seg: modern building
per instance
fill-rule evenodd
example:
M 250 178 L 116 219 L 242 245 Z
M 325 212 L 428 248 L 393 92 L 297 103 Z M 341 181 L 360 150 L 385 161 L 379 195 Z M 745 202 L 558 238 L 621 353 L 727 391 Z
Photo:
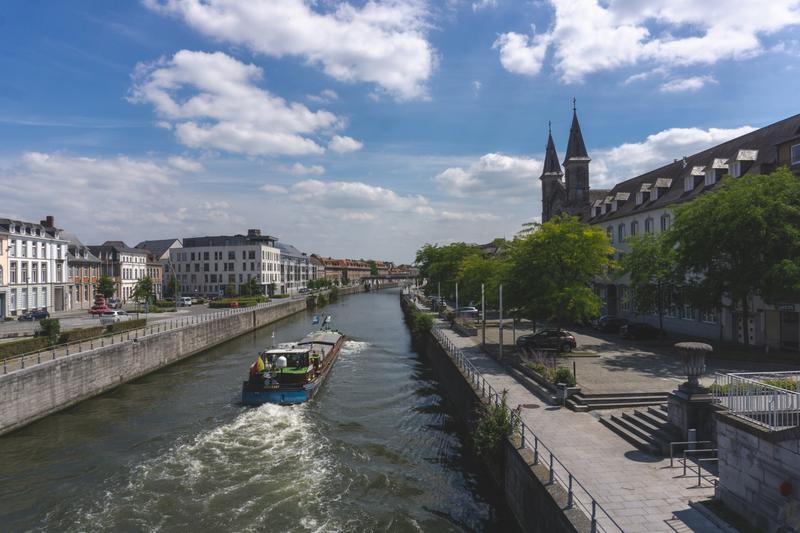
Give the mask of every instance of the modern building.
M 69 304 L 69 309 L 90 309 L 94 302 L 94 298 L 101 267 L 100 260 L 73 234 L 62 232 L 62 238 L 68 241 L 68 278 L 67 293 Z
M 152 256 L 154 261 L 159 263 L 161 267 L 161 272 L 154 271 L 155 275 L 161 274 L 161 280 L 159 286 L 158 299 L 167 292 L 166 287 L 169 282 L 172 266 L 170 256 L 170 251 L 174 249 L 178 249 L 182 247 L 182 241 L 176 238 L 168 239 L 143 241 L 137 244 L 134 248 L 147 250 Z M 156 268 L 152 264 L 150 268 Z
M 242 287 L 255 279 L 262 294 L 274 294 L 281 285 L 281 250 L 276 246 L 277 238 L 262 234 L 259 229 L 249 229 L 247 235 L 215 236 L 184 238 L 182 248 L 169 248 L 170 259 L 175 268 L 181 294 L 188 296 L 221 296 L 227 289 L 240 295 Z
M 68 252 L 68 242 L 61 236 L 61 230 L 55 227 L 53 217 L 49 216 L 44 220 L 36 223 L 0 218 L 0 234 L 5 235 L 3 252 L 5 257 L 0 261 L 4 269 L 7 260 L 8 278 L 4 308 L 5 316 L 17 316 L 33 309 L 46 309 L 51 312 L 60 311 L 69 308 L 68 294 L 65 288 L 67 284 Z
M 89 246 L 90 251 L 101 261 L 101 275 L 109 276 L 114 282 L 116 286 L 115 296 L 125 302 L 133 299 L 134 289 L 138 281 L 148 274 L 148 251 L 130 247 L 121 241 L 106 241 L 101 245 Z
M 295 294 L 301 288 L 307 287 L 308 281 L 313 278 L 312 266 L 307 254 L 300 251 L 292 245 L 276 242 L 275 245 L 280 251 L 280 259 L 281 263 L 279 292 L 283 294 Z
M 619 255 L 628 251 L 627 238 L 644 233 L 659 233 L 670 228 L 674 206 L 715 190 L 726 180 L 749 174 L 756 175 L 769 173 L 785 165 L 800 177 L 800 115 L 796 115 L 695 154 L 681 158 L 659 168 L 619 183 L 609 190 L 589 190 L 589 161 L 575 111 L 562 174 L 552 135 L 548 135 L 547 149 L 541 177 L 543 200 L 543 221 L 563 211 L 577 215 L 589 223 L 603 226 Z M 717 308 L 702 310 L 677 302 L 668 309 L 664 324 L 666 330 L 701 337 L 743 342 L 746 334 L 750 344 L 794 350 L 800 349 L 800 303 L 787 302 L 771 305 L 756 297 L 751 303 L 752 313 L 746 325 L 729 302 L 721 302 Z M 604 301 L 605 313 L 657 324 L 655 315 L 637 316 L 631 304 L 627 278 L 599 282 L 595 289 Z

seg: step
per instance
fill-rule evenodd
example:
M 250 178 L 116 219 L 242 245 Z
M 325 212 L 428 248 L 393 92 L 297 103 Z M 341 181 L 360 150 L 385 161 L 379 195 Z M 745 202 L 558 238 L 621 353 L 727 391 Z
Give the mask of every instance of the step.
M 644 412 L 635 409 L 633 413 L 623 413 L 623 418 L 633 424 L 637 426 L 648 435 L 651 442 L 657 444 L 662 454 L 667 454 L 669 451 L 669 443 L 678 439 L 679 435 L 676 434 L 674 429 L 667 423 L 655 421 Z
M 666 398 L 662 398 L 650 396 L 643 396 L 631 394 L 632 395 L 620 396 L 598 396 L 586 398 L 587 397 L 579 397 L 579 401 L 588 405 L 596 405 L 610 403 L 623 403 L 646 402 L 652 405 L 666 401 Z
M 622 438 L 638 449 L 649 454 L 654 454 L 658 453 L 657 447 L 634 433 L 630 432 L 627 428 L 611 418 L 601 417 L 598 421 Z
M 641 430 L 646 432 L 649 435 L 653 435 L 661 429 L 660 424 L 656 423 L 655 424 L 643 417 L 638 416 L 641 411 L 635 410 L 631 413 L 627 412 L 622 413 L 622 418 L 634 425 L 638 426 Z
M 568 398 L 566 402 L 566 406 L 573 411 L 578 412 L 589 412 L 589 406 L 574 401 L 573 398 Z
M 628 431 L 636 435 L 644 441 L 650 443 L 654 440 L 651 433 L 643 429 L 626 418 L 625 413 L 621 416 L 611 415 L 610 418 L 619 425 L 623 427 Z
M 644 407 L 658 405 L 659 401 L 655 400 L 653 401 L 631 402 L 623 401 L 615 403 L 589 404 L 581 404 L 586 406 L 588 410 L 602 410 L 621 409 L 639 407 Z
M 662 397 L 666 400 L 669 394 L 670 393 L 664 392 L 640 392 L 600 393 L 591 393 L 581 392 L 580 395 L 585 398 L 602 397 L 626 397 L 630 396 L 645 397 Z
M 638 409 L 634 411 L 638 417 L 646 421 L 650 424 L 656 427 L 661 428 L 668 426 L 668 421 L 666 417 L 664 417 L 652 414 L 649 410 L 638 410 Z
M 662 405 L 655 407 L 649 407 L 647 412 L 656 417 L 664 422 L 668 422 L 668 415 L 666 410 L 666 406 L 662 404 Z

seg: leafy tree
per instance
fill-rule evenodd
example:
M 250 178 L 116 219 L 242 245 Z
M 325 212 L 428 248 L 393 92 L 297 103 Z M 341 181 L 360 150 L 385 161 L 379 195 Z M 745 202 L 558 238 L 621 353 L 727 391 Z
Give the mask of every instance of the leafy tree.
M 463 260 L 469 256 L 481 256 L 481 251 L 476 247 L 461 242 L 443 246 L 427 244 L 417 251 L 415 262 L 420 271 L 420 276 L 428 280 L 426 290 L 429 294 L 436 291 L 439 283 L 447 295 L 452 295 L 455 283 L 458 279 L 459 270 Z
M 370 270 L 370 275 L 373 276 L 378 276 L 379 274 L 376 262 L 373 260 L 369 260 L 368 263 Z
M 256 278 L 252 278 L 246 283 L 240 286 L 240 296 L 253 296 L 262 294 L 262 290 L 260 284 Z
M 112 278 L 106 275 L 102 275 L 98 280 L 97 285 L 97 292 L 101 293 L 105 298 L 112 298 L 116 290 L 116 286 Z
M 475 254 L 464 257 L 460 263 L 457 277 L 459 285 L 460 300 L 464 302 L 474 301 L 479 303 L 481 295 L 481 283 L 485 286 L 486 305 L 490 307 L 497 306 L 499 298 L 499 285 L 501 280 L 503 265 L 500 259 L 494 256 L 487 256 Z
M 169 275 L 169 279 L 164 291 L 164 298 L 171 298 L 177 295 L 179 291 L 177 278 L 175 273 L 171 272 Z
M 525 237 L 515 239 L 510 243 L 508 253 L 508 264 L 504 275 L 508 284 L 507 294 L 509 307 L 517 307 L 522 315 L 531 319 L 542 318 L 553 320 L 559 323 L 585 320 L 599 313 L 600 301 L 591 288 L 592 280 L 605 273 L 611 264 L 610 256 L 613 252 L 606 234 L 601 228 L 580 222 L 576 217 L 562 215 L 542 224 L 536 231 Z
M 342 270 L 341 277 L 341 281 L 342 285 L 346 285 L 349 284 L 348 268 L 347 270 L 346 268 Z
M 271 297 L 276 293 L 276 285 L 273 281 L 267 285 L 267 295 Z
M 149 276 L 145 276 L 138 280 L 133 290 L 133 296 L 137 303 L 147 302 L 151 299 L 153 292 L 153 284 L 152 280 Z
M 733 306 L 740 312 L 744 331 L 751 313 L 750 298 L 760 296 L 769 302 L 794 301 L 800 294 L 800 181 L 785 167 L 768 175 L 727 178 L 718 190 L 676 207 L 674 225 L 668 233 L 668 240 L 676 246 L 678 264 L 684 272 L 690 287 L 689 298 L 696 307 L 717 306 L 724 296 L 732 298 Z M 747 345 L 750 341 L 745 333 L 744 341 Z
M 38 335 L 42 337 L 46 337 L 51 345 L 57 342 L 60 332 L 60 323 L 59 319 L 48 318 L 46 319 L 41 319 L 39 323 L 40 331 L 39 329 Z
M 666 233 L 659 234 L 648 234 L 632 237 L 628 240 L 630 251 L 622 257 L 621 262 L 622 272 L 628 274 L 630 278 L 630 287 L 632 303 L 637 313 L 647 313 L 655 311 L 659 317 L 659 327 L 663 330 L 663 316 L 670 303 L 676 300 L 681 291 L 683 278 L 678 269 L 676 249 L 665 239 Z
M 227 297 L 235 297 L 237 292 L 235 284 L 231 283 L 230 283 L 225 287 L 224 291 L 224 295 Z

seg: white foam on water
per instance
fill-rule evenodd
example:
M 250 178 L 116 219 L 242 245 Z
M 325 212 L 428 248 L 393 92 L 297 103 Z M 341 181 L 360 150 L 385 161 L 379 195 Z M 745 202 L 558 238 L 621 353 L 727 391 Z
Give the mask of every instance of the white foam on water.
M 354 355 L 362 352 L 366 350 L 370 345 L 370 343 L 364 341 L 346 340 L 344 344 L 341 349 L 341 355 Z

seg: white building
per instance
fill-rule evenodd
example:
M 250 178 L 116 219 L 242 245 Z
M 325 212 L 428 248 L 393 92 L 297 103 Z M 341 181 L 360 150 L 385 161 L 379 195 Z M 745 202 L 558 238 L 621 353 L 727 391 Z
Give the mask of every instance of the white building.
M 240 294 L 242 287 L 255 279 L 261 294 L 274 294 L 281 286 L 281 252 L 276 246 L 277 238 L 262 234 L 259 229 L 249 229 L 247 235 L 194 237 L 183 239 L 183 248 L 170 248 L 170 259 L 176 271 L 180 292 L 186 296 L 221 296 L 229 286 L 236 294 Z
M 281 279 L 279 288 L 279 292 L 285 294 L 296 294 L 300 288 L 306 288 L 309 280 L 313 279 L 315 267 L 311 265 L 308 255 L 300 251 L 292 245 L 276 242 L 275 246 L 280 250 L 281 256 Z
M 54 227 L 53 217 L 49 216 L 39 223 L 0 219 L 0 231 L 5 237 L 7 256 L 1 264 L 8 264 L 5 311 L 5 316 L 18 316 L 30 310 L 39 309 L 46 309 L 51 312 L 69 309 L 68 292 L 64 289 L 67 284 L 68 262 L 68 241 L 62 238 L 60 229 Z
M 90 251 L 101 261 L 101 274 L 111 277 L 116 286 L 115 296 L 124 302 L 133 299 L 134 289 L 139 280 L 153 273 L 148 269 L 152 268 L 148 263 L 149 251 L 130 247 L 121 241 L 106 241 L 101 245 L 89 246 Z M 157 283 L 161 282 L 159 277 Z

